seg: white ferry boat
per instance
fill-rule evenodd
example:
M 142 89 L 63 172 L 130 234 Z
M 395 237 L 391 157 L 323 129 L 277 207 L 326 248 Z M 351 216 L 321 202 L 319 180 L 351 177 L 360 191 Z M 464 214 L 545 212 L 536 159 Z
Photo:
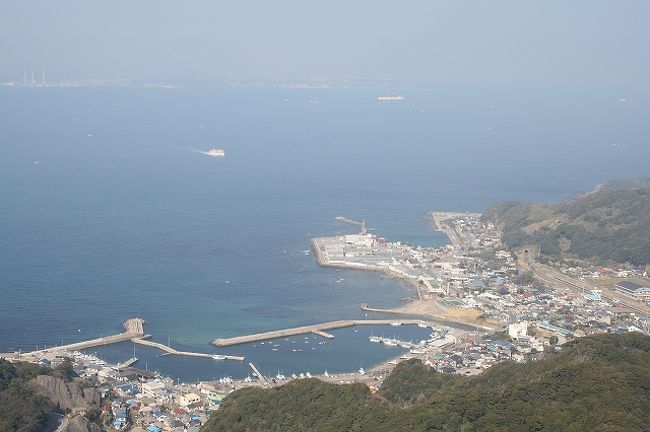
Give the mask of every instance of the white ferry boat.
M 222 149 L 213 148 L 208 151 L 204 153 L 207 155 L 213 157 L 218 157 L 220 158 L 225 156 L 225 151 Z
M 381 96 L 377 97 L 377 100 L 380 101 L 399 102 L 404 101 L 405 99 L 405 97 L 400 95 L 395 95 L 397 96 Z

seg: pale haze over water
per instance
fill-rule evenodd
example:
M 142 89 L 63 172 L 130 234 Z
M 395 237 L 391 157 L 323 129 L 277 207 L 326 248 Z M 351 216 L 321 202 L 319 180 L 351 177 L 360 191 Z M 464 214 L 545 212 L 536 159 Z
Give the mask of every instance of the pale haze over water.
M 616 2 L 597 0 L 523 2 L 515 0 L 501 1 L 353 1 L 307 2 L 301 1 L 251 2 L 120 0 L 107 2 L 27 0 L 5 2 L 0 15 L 0 77 L 22 80 L 24 68 L 46 68 L 52 78 L 114 77 L 171 78 L 221 77 L 233 79 L 256 78 L 296 80 L 344 78 L 423 81 L 438 86 L 456 85 L 549 88 L 633 89 L 647 93 L 650 63 L 646 45 L 650 37 L 650 3 L 643 0 Z

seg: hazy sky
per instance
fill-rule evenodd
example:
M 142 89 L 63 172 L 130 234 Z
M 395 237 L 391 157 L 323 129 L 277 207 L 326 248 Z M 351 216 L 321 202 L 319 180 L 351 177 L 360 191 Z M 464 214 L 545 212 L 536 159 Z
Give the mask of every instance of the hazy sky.
M 294 80 L 341 78 L 415 80 L 443 84 L 538 86 L 632 87 L 647 90 L 650 73 L 650 0 L 619 0 L 461 1 L 410 1 L 358 0 L 302 1 L 128 0 L 95 1 L 83 0 L 3 0 L 0 6 L 0 75 L 22 77 L 23 68 L 46 67 L 51 76 L 84 77 L 95 74 L 113 77 L 133 76 L 162 78 L 211 76 L 236 79 L 259 78 Z

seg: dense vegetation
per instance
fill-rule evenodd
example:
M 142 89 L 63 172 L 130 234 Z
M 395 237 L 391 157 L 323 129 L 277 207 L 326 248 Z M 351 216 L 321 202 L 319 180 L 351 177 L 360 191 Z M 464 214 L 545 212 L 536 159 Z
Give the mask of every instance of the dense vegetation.
M 25 383 L 40 375 L 48 375 L 63 379 L 64 381 L 69 382 L 77 376 L 72 367 L 72 362 L 67 359 L 54 368 L 50 368 L 27 362 L 12 363 L 0 358 L 0 432 L 39 432 L 44 430 L 50 413 L 56 411 L 56 407 L 48 398 L 35 394 Z
M 29 363 L 19 363 L 15 365 L 0 358 L 0 431 L 7 432 L 38 432 L 43 430 L 47 421 L 48 414 L 51 410 L 51 405 L 48 400 L 35 394 L 24 385 L 26 381 L 38 375 L 48 373 L 48 369 Z
M 514 202 L 506 202 L 491 207 L 483 216 L 485 220 L 493 220 L 503 224 L 504 228 L 503 239 L 504 244 L 513 249 L 529 246 L 537 247 L 543 256 L 554 259 L 580 259 L 603 263 L 627 263 L 642 266 L 650 264 L 650 189 L 617 190 L 604 187 L 573 202 L 553 205 L 525 204 Z
M 379 394 L 374 396 L 362 384 L 346 385 L 329 384 L 313 379 L 294 381 L 282 387 L 264 390 L 248 389 L 237 391 L 225 399 L 220 409 L 203 428 L 202 432 L 223 431 L 384 431 L 558 431 L 623 432 L 646 431 L 650 422 L 650 338 L 639 334 L 612 335 L 605 334 L 576 340 L 567 345 L 563 351 L 536 362 L 525 364 L 501 363 L 477 376 L 469 377 L 438 374 L 414 359 L 400 364 L 386 380 Z

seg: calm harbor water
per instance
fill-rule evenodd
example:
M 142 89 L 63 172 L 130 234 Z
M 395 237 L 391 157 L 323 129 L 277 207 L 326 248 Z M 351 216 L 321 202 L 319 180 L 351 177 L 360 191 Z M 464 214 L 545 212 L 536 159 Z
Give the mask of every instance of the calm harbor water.
M 570 198 L 608 178 L 647 175 L 648 95 L 624 95 L 609 91 L 586 94 L 453 90 L 404 92 L 405 103 L 377 103 L 381 91 L 359 90 L 72 88 L 60 89 L 0 88 L 0 351 L 71 342 L 119 332 L 122 321 L 137 314 L 148 321 L 146 331 L 159 341 L 188 350 L 212 352 L 211 339 L 342 318 L 363 317 L 359 305 L 395 306 L 410 292 L 402 282 L 376 273 L 319 268 L 309 252 L 309 236 L 353 232 L 355 228 L 333 221 L 337 214 L 368 221 L 378 234 L 415 244 L 432 245 L 446 242 L 425 218 L 428 211 L 438 209 L 480 211 L 499 200 L 555 201 Z M 264 371 L 289 373 L 355 370 L 396 355 L 384 347 L 364 342 L 372 329 L 342 329 L 330 344 L 303 344 L 310 350 L 270 352 L 260 345 L 227 348 L 224 352 L 245 355 Z M 148 366 L 184 380 L 247 375 L 244 365 L 163 356 L 158 351 L 137 347 L 139 355 Z M 133 345 L 127 343 L 92 350 L 114 362 L 131 357 Z M 195 152 L 213 147 L 224 147 L 227 157 L 217 160 Z M 423 329 L 399 329 L 399 337 L 418 338 Z M 623 96 L 633 104 L 616 102 Z

